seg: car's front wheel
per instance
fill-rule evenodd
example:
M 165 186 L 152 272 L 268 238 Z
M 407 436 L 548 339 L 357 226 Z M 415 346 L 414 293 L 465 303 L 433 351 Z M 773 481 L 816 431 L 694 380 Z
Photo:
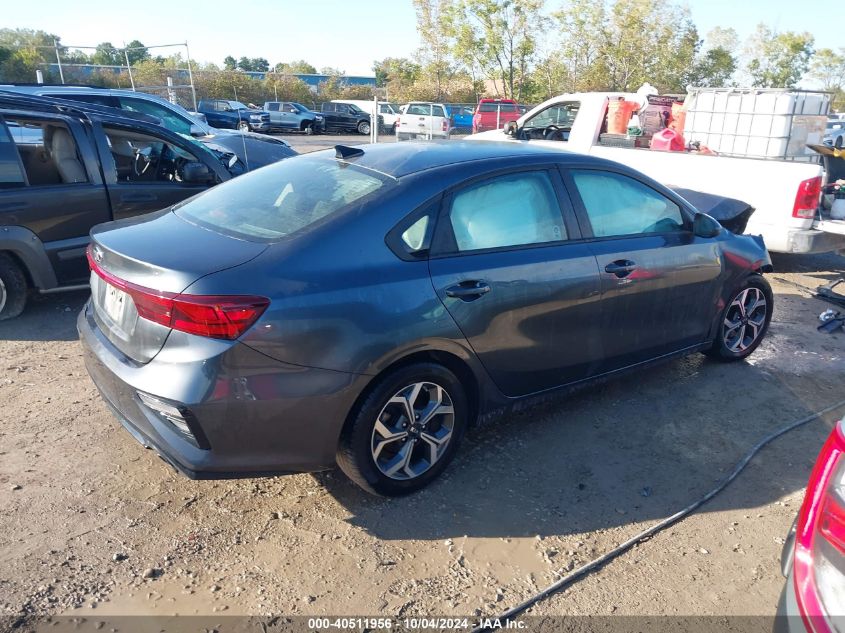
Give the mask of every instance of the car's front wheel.
M 748 277 L 732 295 L 720 317 L 718 332 L 711 348 L 705 351 L 708 356 L 723 361 L 733 361 L 746 358 L 759 346 L 768 329 L 772 317 L 773 295 L 770 285 L 761 275 L 754 274 Z
M 441 474 L 453 457 L 467 425 L 469 411 L 463 386 L 452 372 L 437 364 L 425 363 L 407 366 L 381 379 L 348 420 L 338 447 L 337 463 L 349 478 L 370 493 L 386 496 L 398 496 L 418 491 Z
M 250 131 L 249 124 L 247 121 L 239 121 L 238 125 L 237 126 L 238 131 L 242 132 L 243 133 L 248 132 Z

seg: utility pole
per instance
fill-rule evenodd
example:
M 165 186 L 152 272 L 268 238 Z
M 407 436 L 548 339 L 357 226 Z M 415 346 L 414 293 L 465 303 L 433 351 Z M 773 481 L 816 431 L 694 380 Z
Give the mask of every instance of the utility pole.
M 128 51 L 126 47 L 126 43 L 124 41 L 124 48 L 123 50 L 125 57 L 126 64 L 129 75 L 131 86 L 133 91 L 135 91 L 135 86 L 130 64 L 128 56 Z
M 185 44 L 187 61 L 188 66 L 189 78 L 192 92 L 193 108 L 195 112 L 197 109 L 197 100 L 195 86 L 192 71 L 192 66 L 190 54 L 188 44 L 186 40 Z
M 60 57 L 59 48 L 56 40 L 54 38 L 54 45 L 56 56 L 58 68 L 62 84 L 65 84 L 65 80 L 64 78 L 62 65 Z

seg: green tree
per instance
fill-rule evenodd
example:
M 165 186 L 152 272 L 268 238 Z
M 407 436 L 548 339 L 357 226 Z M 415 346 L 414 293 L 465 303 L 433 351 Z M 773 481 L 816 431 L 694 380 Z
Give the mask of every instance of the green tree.
M 98 44 L 91 58 L 92 63 L 100 65 L 125 65 L 125 60 L 122 51 L 117 49 L 111 42 L 103 42 Z
M 315 67 L 304 60 L 296 60 L 290 63 L 284 62 L 277 63 L 274 68 L 274 72 L 282 74 L 318 74 Z
M 814 55 L 810 66 L 809 77 L 817 81 L 823 90 L 832 91 L 837 91 L 842 88 L 845 83 L 845 49 L 841 48 L 839 53 L 836 52 L 829 48 L 823 48 L 816 51 Z
M 794 88 L 808 70 L 813 52 L 814 37 L 808 32 L 800 33 L 788 31 L 779 33 L 772 30 L 764 24 L 760 24 L 748 43 L 747 49 L 751 57 L 747 67 L 753 86 L 760 87 Z
M 44 64 L 56 62 L 54 45 L 58 44 L 61 51 L 60 37 L 40 30 L 1 28 L 0 33 L 0 80 L 11 82 L 31 82 L 35 81 L 37 69 L 42 68 Z M 49 72 L 45 72 L 48 79 L 52 79 Z
M 543 0 L 457 0 L 450 13 L 449 24 L 454 42 L 453 49 L 464 60 L 472 59 L 486 77 L 493 80 L 495 90 L 510 98 L 520 99 L 537 46 L 537 39 L 546 22 L 542 12 L 544 5 Z
M 237 60 L 230 55 L 224 58 L 223 63 L 225 70 L 236 70 L 237 66 Z
M 688 79 L 690 85 L 702 87 L 721 87 L 729 85 L 731 78 L 737 68 L 737 59 L 726 49 L 720 46 L 708 50 L 696 61 L 691 70 Z
M 409 91 L 415 82 L 419 80 L 422 70 L 420 65 L 406 58 L 395 58 L 390 57 L 374 62 L 373 68 L 376 78 L 376 83 L 378 87 L 386 89 L 387 96 L 391 99 L 397 99 L 409 95 Z
M 435 99 L 441 99 L 444 91 L 444 85 L 448 80 L 452 70 L 451 58 L 452 21 L 458 14 L 454 13 L 455 4 L 453 0 L 413 0 L 417 24 L 417 29 L 423 44 L 417 53 L 437 86 Z
M 128 57 L 130 64 L 133 66 L 138 63 L 150 59 L 150 53 L 143 43 L 136 39 L 129 42 L 126 46 L 126 54 Z
M 244 71 L 250 71 L 254 70 L 253 67 L 253 59 L 243 56 L 237 60 L 237 70 Z

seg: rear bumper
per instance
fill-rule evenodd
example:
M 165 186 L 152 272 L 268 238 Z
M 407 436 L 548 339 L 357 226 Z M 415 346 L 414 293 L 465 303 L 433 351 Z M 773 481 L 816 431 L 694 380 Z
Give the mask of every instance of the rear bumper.
M 845 249 L 845 235 L 813 229 L 795 229 L 788 232 L 787 241 L 785 252 L 794 253 L 819 253 L 835 251 Z M 770 242 L 767 238 L 767 244 Z
M 787 578 L 778 603 L 776 615 L 773 627 L 773 633 L 808 633 L 799 611 L 795 592 L 794 581 L 791 571 Z
M 157 452 L 164 460 L 189 477 L 204 479 L 247 477 L 314 471 L 334 467 L 338 437 L 349 410 L 368 377 L 345 373 L 289 365 L 269 358 L 243 344 L 209 340 L 198 337 L 195 347 L 176 354 L 167 354 L 167 344 L 155 359 L 142 366 L 126 357 L 106 339 L 94 322 L 89 302 L 81 312 L 77 322 L 86 368 L 112 412 L 136 440 Z M 189 409 L 192 428 L 198 429 L 206 448 L 200 448 L 184 437 L 168 422 L 142 403 L 138 391 Z

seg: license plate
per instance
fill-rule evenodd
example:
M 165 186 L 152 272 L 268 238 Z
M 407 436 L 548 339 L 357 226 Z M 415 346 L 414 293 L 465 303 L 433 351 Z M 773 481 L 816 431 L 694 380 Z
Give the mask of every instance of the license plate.
M 129 300 L 128 295 L 121 290 L 109 284 L 106 284 L 103 303 L 103 307 L 105 312 L 114 323 L 121 323 L 126 309 L 126 305 Z

